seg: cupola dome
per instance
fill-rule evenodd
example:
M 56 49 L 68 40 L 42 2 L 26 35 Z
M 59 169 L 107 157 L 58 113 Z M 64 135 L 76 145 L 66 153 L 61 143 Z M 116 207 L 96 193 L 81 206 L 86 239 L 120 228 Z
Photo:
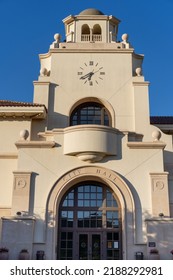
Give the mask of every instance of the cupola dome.
M 82 11 L 79 15 L 105 15 L 100 11 L 96 9 L 90 8 L 88 9 L 86 9 Z

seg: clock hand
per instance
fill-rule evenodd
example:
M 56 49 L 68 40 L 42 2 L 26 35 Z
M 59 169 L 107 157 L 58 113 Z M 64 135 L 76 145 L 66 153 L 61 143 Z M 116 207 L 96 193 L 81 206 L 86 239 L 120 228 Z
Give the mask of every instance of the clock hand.
M 85 75 L 79 78 L 82 80 L 84 80 L 88 78 L 89 82 L 90 81 L 93 75 L 101 70 L 103 67 L 101 67 L 97 70 L 95 72 L 93 68 L 93 71 L 88 73 Z
M 89 74 L 90 74 L 88 78 L 88 80 L 92 80 L 91 79 L 94 74 L 94 72 L 90 72 Z
M 87 78 L 88 78 L 90 73 L 89 73 L 81 77 L 79 78 L 83 80 Z
M 87 77 L 89 81 L 90 79 L 91 81 L 91 78 L 94 73 L 92 72 L 90 72 L 85 75 L 79 78 L 82 80 L 86 79 Z
M 96 71 L 94 73 L 94 69 L 93 71 L 93 75 L 94 74 L 100 71 L 103 67 L 101 67 Z

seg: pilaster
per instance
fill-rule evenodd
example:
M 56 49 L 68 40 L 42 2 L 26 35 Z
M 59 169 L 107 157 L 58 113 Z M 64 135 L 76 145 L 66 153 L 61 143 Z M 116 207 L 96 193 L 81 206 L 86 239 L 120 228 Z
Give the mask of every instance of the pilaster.
M 169 203 L 168 188 L 168 172 L 160 172 L 158 173 L 150 173 L 151 179 L 151 190 L 152 196 L 151 194 L 152 200 L 152 213 L 154 217 L 164 216 L 169 217 L 170 215 Z
M 17 212 L 26 213 L 28 216 L 29 211 L 30 197 L 30 192 L 31 178 L 32 172 L 28 171 L 15 171 L 14 173 L 13 171 L 14 177 L 13 198 L 12 203 L 12 215 L 16 215 Z

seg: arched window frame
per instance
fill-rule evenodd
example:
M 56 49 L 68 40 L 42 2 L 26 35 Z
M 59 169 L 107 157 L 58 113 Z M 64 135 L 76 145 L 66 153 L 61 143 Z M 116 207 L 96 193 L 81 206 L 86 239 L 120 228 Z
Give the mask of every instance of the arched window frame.
M 83 24 L 81 28 L 81 41 L 90 41 L 90 34 L 91 36 L 90 31 L 90 26 L 89 28 L 88 24 Z
M 102 34 L 102 30 L 100 25 L 99 24 L 95 24 L 93 27 L 93 34 L 101 35 Z
M 101 125 L 112 126 L 112 121 L 111 116 L 107 108 L 102 104 L 97 102 L 92 101 L 90 102 L 85 102 L 80 104 L 74 108 L 70 115 L 70 126 L 78 125 L 91 124 Z M 99 107 L 100 109 L 100 115 L 99 112 Z M 92 111 L 94 112 L 92 116 Z M 82 112 L 83 109 L 83 114 Z M 85 114 L 84 112 L 85 110 Z
M 90 34 L 90 29 L 88 25 L 89 24 L 83 24 L 81 28 L 82 28 L 82 34 Z
M 102 30 L 100 25 L 99 24 L 95 24 L 93 27 L 92 31 L 92 35 L 93 39 L 92 37 L 93 42 L 100 41 L 102 41 Z

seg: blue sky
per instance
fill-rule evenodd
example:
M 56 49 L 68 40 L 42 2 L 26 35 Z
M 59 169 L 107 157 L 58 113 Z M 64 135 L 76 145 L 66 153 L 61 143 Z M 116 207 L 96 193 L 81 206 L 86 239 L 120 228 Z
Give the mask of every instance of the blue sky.
M 172 85 L 173 77 L 173 33 L 172 28 L 173 0 L 110 0 L 106 1 L 96 0 L 65 0 L 61 1 L 55 0 L 0 0 L 0 99 L 30 102 L 33 100 L 33 81 L 37 80 L 40 68 L 38 54 L 48 52 L 49 46 L 52 42 L 55 33 L 60 33 L 64 40 L 64 26 L 61 20 L 71 14 L 75 15 L 87 8 L 96 8 L 108 15 L 113 15 L 121 20 L 118 39 L 121 40 L 121 36 L 124 32 L 129 34 L 129 40 L 137 53 L 145 55 L 143 66 L 143 72 L 146 80 L 150 82 L 150 115 L 173 115 L 173 89 Z

